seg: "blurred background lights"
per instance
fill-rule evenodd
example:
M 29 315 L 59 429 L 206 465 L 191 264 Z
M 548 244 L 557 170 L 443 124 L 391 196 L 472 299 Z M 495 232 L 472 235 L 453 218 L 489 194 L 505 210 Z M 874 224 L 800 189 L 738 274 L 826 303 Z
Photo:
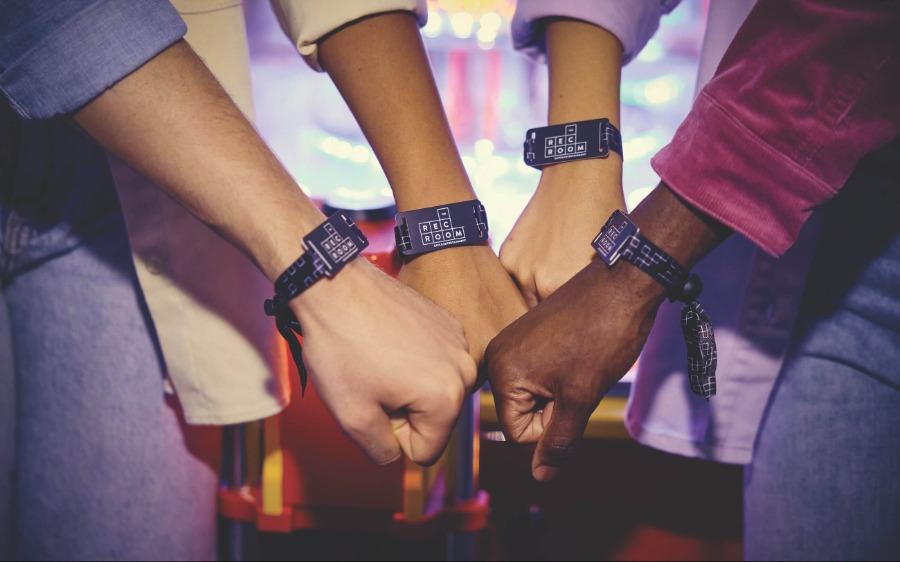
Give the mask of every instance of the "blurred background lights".
M 649 40 L 647 44 L 637 57 L 638 61 L 650 63 L 658 61 L 665 55 L 665 50 L 661 42 L 657 39 L 654 38 Z
M 474 144 L 474 152 L 477 160 L 485 160 L 493 154 L 494 150 L 494 144 L 491 140 L 484 138 L 477 140 Z
M 654 105 L 659 105 L 667 103 L 677 98 L 681 93 L 683 89 L 683 83 L 681 79 L 673 75 L 666 75 L 649 81 L 643 86 L 643 96 L 647 103 Z
M 503 24 L 501 16 L 497 12 L 488 12 L 482 15 L 479 22 L 482 29 L 488 29 L 492 30 L 496 33 L 500 29 Z
M 637 136 L 623 142 L 623 150 L 626 161 L 639 160 L 651 155 L 661 148 L 661 140 L 658 135 L 652 133 L 645 135 Z
M 629 212 L 636 208 L 655 188 L 655 184 L 634 189 L 626 194 L 626 207 Z
M 368 162 L 370 154 L 368 147 L 360 145 L 358 145 L 353 148 L 351 155 L 351 159 L 355 162 L 361 164 Z
M 424 35 L 429 38 L 434 38 L 440 36 L 443 28 L 443 16 L 436 10 L 428 10 L 428 19 L 426 25 L 421 29 Z
M 454 13 L 449 16 L 450 20 L 450 24 L 454 34 L 457 38 L 466 39 L 471 37 L 474 31 L 475 18 L 470 12 L 460 12 Z

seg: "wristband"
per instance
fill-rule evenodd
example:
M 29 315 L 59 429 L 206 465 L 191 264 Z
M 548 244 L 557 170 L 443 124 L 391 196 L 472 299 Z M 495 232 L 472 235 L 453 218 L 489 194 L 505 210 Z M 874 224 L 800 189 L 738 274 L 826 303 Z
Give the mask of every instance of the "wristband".
M 607 266 L 611 267 L 621 258 L 648 274 L 665 288 L 670 301 L 680 301 L 685 303 L 681 316 L 681 325 L 687 348 L 690 387 L 694 394 L 708 399 L 716 393 L 717 350 L 711 321 L 697 300 L 702 290 L 702 283 L 698 275 L 693 274 L 665 252 L 641 234 L 639 229 L 624 212 L 616 210 L 591 245 Z
M 598 158 L 607 158 L 611 151 L 623 155 L 621 135 L 618 129 L 605 118 L 596 119 L 530 129 L 527 131 L 524 146 L 524 160 L 527 165 L 539 169 L 548 165 L 575 160 Z
M 450 247 L 488 243 L 488 226 L 485 208 L 477 199 L 469 201 L 397 213 L 396 218 L 395 235 L 398 251 L 402 257 L 408 258 Z
M 303 242 L 306 251 L 289 267 L 278 278 L 275 283 L 275 296 L 264 303 L 265 314 L 275 318 L 277 330 L 288 343 L 293 359 L 298 368 L 301 381 L 301 391 L 304 395 L 309 375 L 302 360 L 302 347 L 296 335 L 302 336 L 302 331 L 299 323 L 287 303 L 308 289 L 323 277 L 333 278 L 352 260 L 360 254 L 368 245 L 368 240 L 355 224 L 342 212 L 335 212 L 324 222 L 304 237 Z

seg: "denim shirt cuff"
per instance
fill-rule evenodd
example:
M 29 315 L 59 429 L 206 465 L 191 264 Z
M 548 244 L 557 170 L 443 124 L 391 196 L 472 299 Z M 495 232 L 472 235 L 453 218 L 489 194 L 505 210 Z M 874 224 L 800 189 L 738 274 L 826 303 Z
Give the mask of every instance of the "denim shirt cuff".
M 73 112 L 89 102 L 185 35 L 187 26 L 168 1 L 97 0 L 61 25 L 44 39 L 30 48 L 0 74 L 0 87 L 16 112 L 24 118 L 43 119 Z

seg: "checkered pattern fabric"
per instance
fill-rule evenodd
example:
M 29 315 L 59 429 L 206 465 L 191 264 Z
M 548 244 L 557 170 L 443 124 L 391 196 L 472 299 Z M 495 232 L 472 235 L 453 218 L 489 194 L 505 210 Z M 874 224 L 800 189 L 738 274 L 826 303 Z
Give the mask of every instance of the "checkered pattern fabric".
M 687 349 L 689 382 L 692 392 L 697 395 L 708 399 L 716 394 L 716 381 L 717 351 L 712 322 L 698 302 L 694 301 L 685 305 L 681 313 L 681 325 Z

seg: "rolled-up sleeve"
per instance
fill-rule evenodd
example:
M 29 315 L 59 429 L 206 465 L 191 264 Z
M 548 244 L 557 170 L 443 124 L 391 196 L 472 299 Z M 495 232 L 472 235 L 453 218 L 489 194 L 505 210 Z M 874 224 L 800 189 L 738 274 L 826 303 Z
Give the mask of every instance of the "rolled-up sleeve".
M 24 118 L 43 119 L 77 110 L 186 34 L 185 23 L 167 0 L 104 0 L 60 2 L 53 0 L 6 0 L 0 4 L 0 88 L 13 109 Z
M 670 144 L 652 160 L 652 166 L 669 187 L 696 207 L 749 238 L 767 253 L 780 257 L 793 243 L 814 209 L 834 196 L 844 184 L 862 157 L 900 136 L 900 2 L 859 1 L 854 3 L 764 0 L 755 7 L 730 46 L 713 79 L 704 88 Z
M 671 11 L 681 0 L 519 0 L 512 23 L 512 37 L 515 48 L 536 59 L 543 60 L 546 55 L 543 19 L 559 17 L 577 19 L 602 27 L 616 37 L 623 46 L 623 66 L 637 55 L 657 30 L 662 15 Z
M 362 18 L 381 13 L 404 11 L 414 13 L 420 26 L 424 26 L 428 19 L 427 0 L 272 0 L 273 8 L 283 29 L 306 62 L 315 70 L 322 71 L 317 58 L 317 44 L 321 39 L 345 25 Z

